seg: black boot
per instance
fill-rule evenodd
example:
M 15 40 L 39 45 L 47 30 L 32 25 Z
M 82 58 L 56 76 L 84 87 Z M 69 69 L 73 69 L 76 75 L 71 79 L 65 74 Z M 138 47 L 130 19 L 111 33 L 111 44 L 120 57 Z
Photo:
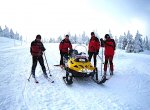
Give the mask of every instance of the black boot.
M 48 76 L 46 72 L 43 73 L 43 74 L 45 78 L 48 78 Z
M 32 71 L 31 73 L 33 78 L 35 78 L 35 71 Z

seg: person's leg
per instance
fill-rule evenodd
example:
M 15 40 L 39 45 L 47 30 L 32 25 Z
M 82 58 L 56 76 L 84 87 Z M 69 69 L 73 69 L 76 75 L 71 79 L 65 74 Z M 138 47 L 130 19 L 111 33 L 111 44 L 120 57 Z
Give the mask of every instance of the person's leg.
M 113 65 L 113 56 L 110 56 L 109 58 L 110 70 L 110 74 L 113 75 L 114 68 Z
M 61 56 L 60 61 L 60 65 L 63 65 L 63 58 L 64 54 L 62 53 L 59 55 Z
M 97 58 L 96 60 L 97 56 L 98 55 L 94 54 L 94 67 L 96 67 L 97 63 Z
M 37 57 L 33 56 L 32 59 L 32 69 L 31 72 L 34 79 L 35 77 L 35 71 L 37 64 Z
M 63 64 L 65 67 L 67 63 L 69 58 L 68 53 L 64 53 L 63 58 Z
M 39 55 L 38 60 L 40 64 L 44 75 L 47 76 L 46 69 L 44 63 L 44 61 L 42 56 L 40 56 Z
M 93 54 L 92 52 L 88 52 L 89 57 L 88 58 L 89 61 L 91 62 L 91 61 Z
M 106 76 L 107 68 L 108 60 L 108 56 L 105 56 L 104 69 L 104 73 Z

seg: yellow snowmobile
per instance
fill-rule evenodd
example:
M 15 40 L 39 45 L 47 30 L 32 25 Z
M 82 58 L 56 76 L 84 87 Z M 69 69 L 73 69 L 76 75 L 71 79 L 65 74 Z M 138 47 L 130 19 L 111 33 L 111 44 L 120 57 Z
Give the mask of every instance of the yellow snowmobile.
M 78 52 L 75 48 L 74 51 L 73 49 L 71 53 L 70 51 L 70 56 L 68 57 L 64 57 L 64 61 L 66 73 L 66 75 L 67 76 L 63 77 L 64 81 L 68 84 L 72 84 L 73 82 L 73 78 L 78 77 L 92 77 L 92 79 L 97 80 L 98 80 L 98 73 L 97 68 L 92 65 L 88 59 L 88 56 L 83 52 L 78 53 Z

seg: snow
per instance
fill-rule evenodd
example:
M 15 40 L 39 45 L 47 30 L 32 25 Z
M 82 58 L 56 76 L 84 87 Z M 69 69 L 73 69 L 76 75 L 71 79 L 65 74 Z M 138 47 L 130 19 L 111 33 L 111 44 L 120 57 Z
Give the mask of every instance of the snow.
M 83 79 L 75 79 L 73 84 L 70 86 L 66 85 L 61 78 L 65 75 L 65 71 L 53 66 L 54 64 L 58 64 L 60 57 L 58 47 L 59 44 L 43 44 L 47 48 L 45 53 L 50 69 L 50 71 L 53 77 L 51 77 L 56 82 L 52 83 L 48 82 L 43 76 L 41 68 L 38 63 L 36 70 L 36 74 L 39 84 L 35 84 L 33 78 L 29 83 L 27 80 L 30 74 L 32 63 L 32 58 L 29 51 L 30 45 L 23 43 L 21 46 L 19 41 L 15 41 L 16 45 L 14 47 L 14 40 L 0 37 L 0 110 L 150 110 L 150 72 L 150 52 L 148 51 L 140 53 L 126 53 L 125 51 L 117 49 L 115 53 L 114 60 L 114 76 L 103 85 L 99 85 L 95 83 L 91 80 L 87 78 Z M 98 59 L 98 67 L 100 73 L 100 67 L 101 63 Z

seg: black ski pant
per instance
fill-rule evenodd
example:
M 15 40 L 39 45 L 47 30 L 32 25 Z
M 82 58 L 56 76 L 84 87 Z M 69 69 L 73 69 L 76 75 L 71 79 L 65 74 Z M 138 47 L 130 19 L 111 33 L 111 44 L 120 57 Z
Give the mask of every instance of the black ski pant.
M 46 69 L 44 65 L 44 61 L 42 56 L 38 56 L 37 58 L 37 56 L 33 56 L 32 59 L 32 63 L 33 61 L 32 66 L 32 71 L 31 69 L 33 77 L 35 77 L 35 71 L 37 64 L 38 60 L 42 68 L 43 73 L 46 73 Z
M 96 67 L 97 62 L 97 58 L 96 60 L 97 54 L 94 52 L 88 52 L 89 56 L 88 58 L 91 63 L 92 55 L 94 58 L 94 67 Z
M 64 62 L 64 56 L 68 61 L 67 56 L 68 58 L 68 53 L 60 53 L 61 58 L 60 59 L 60 65 L 65 65 Z

